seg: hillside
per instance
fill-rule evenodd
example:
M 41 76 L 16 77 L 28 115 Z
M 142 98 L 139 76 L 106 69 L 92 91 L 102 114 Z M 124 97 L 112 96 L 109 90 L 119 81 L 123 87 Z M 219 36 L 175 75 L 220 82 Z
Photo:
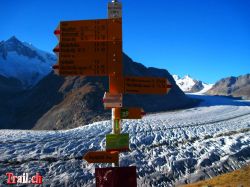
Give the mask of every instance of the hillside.
M 11 90 L 9 91 L 4 88 L 2 92 L 2 106 L 0 118 L 0 128 L 21 129 L 69 129 L 88 124 L 93 122 L 111 118 L 110 117 L 110 111 L 103 108 L 102 99 L 104 92 L 108 90 L 108 81 L 107 77 L 64 77 L 56 75 L 52 72 L 43 78 L 34 86 L 28 89 L 15 88 L 15 84 L 13 84 L 12 89 L 20 89 L 18 92 L 18 97 L 15 96 L 11 97 Z M 179 88 L 170 74 L 165 70 L 153 68 L 147 68 L 141 64 L 132 61 L 126 54 L 123 55 L 124 71 L 124 75 L 145 76 L 166 77 L 174 86 L 168 95 L 124 95 L 124 106 L 131 106 L 142 107 L 147 112 L 163 111 L 183 108 L 194 105 L 194 101 L 186 96 Z
M 250 74 L 246 74 L 238 77 L 233 77 L 224 78 L 218 81 L 207 93 L 207 94 L 214 95 L 222 95 L 227 96 L 240 97 L 243 99 L 250 99 Z
M 206 186 L 210 187 L 217 186 L 238 187 L 248 187 L 250 184 L 250 165 L 247 165 L 241 169 L 225 174 L 218 176 L 208 180 L 202 181 L 193 184 L 182 186 L 185 187 L 201 187 Z
M 37 122 L 34 127 L 34 129 L 66 129 L 80 126 L 105 119 L 110 119 L 111 114 L 110 110 L 104 110 L 102 100 L 104 92 L 108 90 L 108 81 L 107 77 L 66 77 L 64 78 L 60 77 L 63 82 L 54 86 L 59 88 L 58 93 L 63 95 L 63 99 L 44 114 Z M 194 101 L 185 96 L 185 95 L 176 85 L 172 77 L 167 71 L 154 68 L 147 68 L 141 64 L 133 62 L 126 54 L 123 55 L 124 71 L 124 75 L 145 76 L 166 77 L 174 86 L 168 95 L 136 95 L 128 94 L 124 95 L 124 99 L 123 103 L 124 107 L 142 107 L 147 112 L 152 112 L 163 111 L 186 107 L 193 105 Z M 48 78 L 40 82 L 35 89 L 40 89 L 42 86 L 46 91 L 46 82 L 51 81 L 49 80 L 58 77 L 54 75 L 50 75 Z

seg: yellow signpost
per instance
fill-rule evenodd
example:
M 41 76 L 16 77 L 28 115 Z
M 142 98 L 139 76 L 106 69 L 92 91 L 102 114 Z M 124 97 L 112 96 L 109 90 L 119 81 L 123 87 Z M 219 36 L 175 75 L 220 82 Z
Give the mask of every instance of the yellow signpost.
M 121 119 L 141 119 L 145 112 L 140 108 L 122 108 L 122 94 L 167 94 L 170 90 L 172 86 L 166 78 L 146 77 L 124 77 L 123 73 L 122 58 L 122 4 L 116 0 L 113 0 L 108 6 L 108 19 L 87 20 L 73 21 L 61 21 L 54 33 L 58 37 L 59 43 L 53 51 L 58 55 L 58 63 L 52 67 L 59 75 L 68 76 L 109 76 L 109 92 L 106 92 L 103 99 L 105 109 L 112 109 L 112 124 L 113 134 L 106 135 L 106 151 L 93 151 L 86 154 L 83 159 L 90 163 L 115 163 L 119 170 L 113 169 L 114 175 L 111 176 L 118 176 L 123 179 L 123 184 L 119 184 L 120 179 L 109 178 L 109 184 L 116 184 L 116 186 L 121 186 L 125 184 L 132 187 L 136 187 L 136 171 L 135 167 L 119 167 L 119 153 L 125 151 L 129 151 L 129 134 L 121 134 Z M 98 177 L 105 176 L 106 167 L 98 170 Z M 126 174 L 126 171 L 130 171 L 134 174 Z M 106 186 L 98 182 L 97 187 L 100 185 Z
M 100 42 L 85 42 L 65 43 L 61 43 L 53 50 L 59 53 L 59 62 L 58 67 L 60 75 L 75 75 L 102 76 L 110 76 L 119 71 L 122 66 L 122 61 L 121 63 L 122 56 L 121 49 L 122 47 L 121 42 Z
M 122 19 L 120 18 L 114 18 L 112 19 L 87 20 L 71 21 L 62 21 L 55 31 L 54 33 L 58 36 L 60 42 L 73 42 L 94 41 L 122 41 Z
M 137 94 L 165 94 L 169 92 L 172 86 L 166 78 L 147 77 L 125 77 L 124 80 L 124 93 Z

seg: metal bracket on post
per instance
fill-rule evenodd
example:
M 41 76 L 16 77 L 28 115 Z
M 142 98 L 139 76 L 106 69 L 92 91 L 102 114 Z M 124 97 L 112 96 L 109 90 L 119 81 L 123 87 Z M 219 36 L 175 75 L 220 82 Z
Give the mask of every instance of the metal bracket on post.
M 121 18 L 122 16 L 122 3 L 117 0 L 112 0 L 112 1 L 108 3 L 108 17 L 109 19 L 116 18 Z

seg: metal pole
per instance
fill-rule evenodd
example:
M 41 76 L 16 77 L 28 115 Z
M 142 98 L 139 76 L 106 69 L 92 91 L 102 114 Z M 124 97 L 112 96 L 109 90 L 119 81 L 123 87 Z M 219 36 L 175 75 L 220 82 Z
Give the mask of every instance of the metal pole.
M 117 112 L 118 108 L 112 108 L 112 116 L 111 120 L 112 126 L 112 133 L 115 134 L 120 134 L 121 132 L 121 119 L 117 119 L 115 115 L 116 111 Z M 119 14 L 117 14 L 116 6 L 120 6 L 121 8 L 121 3 L 118 2 L 118 0 L 113 0 L 111 1 L 113 2 L 109 3 L 108 8 L 108 18 L 117 18 L 121 17 L 121 13 Z M 118 162 L 114 164 L 115 167 L 119 167 L 119 153 L 118 155 Z M 118 13 L 121 12 L 121 9 L 120 9 Z
M 112 108 L 112 133 L 115 134 L 120 134 L 121 130 L 121 120 L 117 118 L 116 119 L 115 113 L 117 109 L 118 111 L 118 108 Z
M 115 115 L 115 113 L 118 108 L 112 108 L 112 120 L 111 118 L 112 124 L 112 133 L 115 134 L 120 134 L 121 130 L 121 120 L 116 118 Z M 114 164 L 115 167 L 119 167 L 119 153 L 118 155 L 118 162 Z

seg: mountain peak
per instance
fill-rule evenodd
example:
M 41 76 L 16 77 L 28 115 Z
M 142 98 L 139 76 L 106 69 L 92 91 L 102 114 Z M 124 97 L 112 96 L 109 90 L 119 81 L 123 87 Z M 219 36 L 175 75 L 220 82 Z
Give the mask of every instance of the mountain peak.
M 51 66 L 56 62 L 56 58 L 51 54 L 38 49 L 26 43 L 19 40 L 16 36 L 12 36 L 7 40 L 1 43 L 0 44 L 0 75 L 7 77 L 12 77 L 17 79 L 21 81 L 25 87 L 29 87 L 34 85 L 43 77 L 48 74 L 51 70 Z
M 17 37 L 13 36 L 11 37 L 3 43 L 5 45 L 5 49 L 8 51 L 15 51 L 21 48 L 23 48 L 23 44 Z
M 177 84 L 180 88 L 182 91 L 187 92 L 200 92 L 204 89 L 206 89 L 206 90 L 211 88 L 211 85 L 209 84 L 207 84 L 201 81 L 199 81 L 193 78 L 189 75 L 188 74 L 186 75 L 182 78 L 177 75 L 173 75 L 173 77 L 175 80 Z
M 7 43 L 13 43 L 20 42 L 17 38 L 16 36 L 13 36 L 9 38 L 6 42 Z
M 193 79 L 189 74 L 188 74 L 183 77 L 185 78 L 188 79 L 186 78 Z
M 14 36 L 12 36 L 7 40 L 18 40 L 16 36 L 12 35 Z

